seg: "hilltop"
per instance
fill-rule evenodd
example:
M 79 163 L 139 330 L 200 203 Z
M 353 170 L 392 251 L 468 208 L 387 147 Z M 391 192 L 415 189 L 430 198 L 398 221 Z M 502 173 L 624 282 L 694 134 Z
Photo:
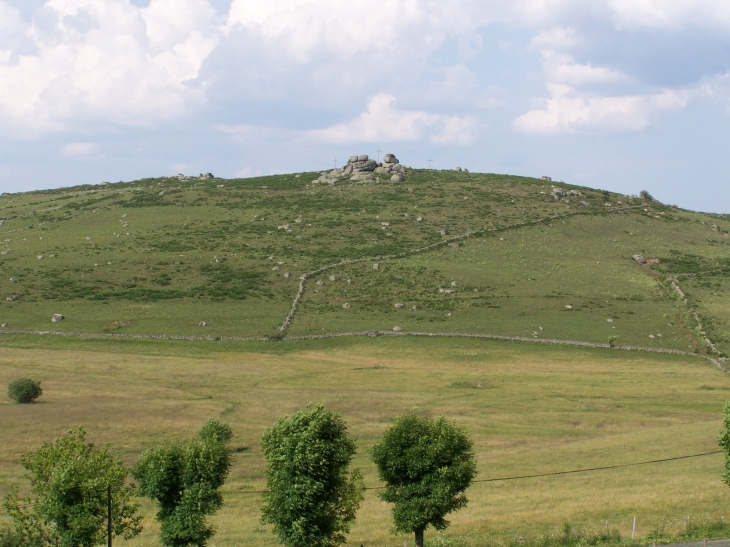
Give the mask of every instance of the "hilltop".
M 0 199 L 0 319 L 6 331 L 50 330 L 67 332 L 216 337 L 302 336 L 364 331 L 470 333 L 606 343 L 609 336 L 618 336 L 617 343 L 719 354 L 730 350 L 730 308 L 727 304 L 730 217 L 698 213 L 659 203 L 648 197 L 629 196 L 547 180 L 496 174 L 403 169 L 395 183 L 384 169 L 383 178 L 357 176 L 354 183 L 343 172 L 301 173 L 242 179 L 179 176 L 4 195 Z M 63 314 L 64 320 L 51 324 L 53 314 Z

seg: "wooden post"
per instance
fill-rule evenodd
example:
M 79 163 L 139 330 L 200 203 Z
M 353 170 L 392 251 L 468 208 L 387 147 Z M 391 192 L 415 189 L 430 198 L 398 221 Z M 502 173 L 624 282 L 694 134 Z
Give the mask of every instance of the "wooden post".
M 632 532 L 631 537 L 633 540 L 635 535 L 636 521 L 636 516 L 633 517 Z
M 609 534 L 609 529 L 608 520 L 606 520 L 605 523 L 605 534 L 607 538 Z
M 107 547 L 112 547 L 112 502 L 111 487 L 112 486 L 108 485 L 107 490 L 107 508 L 108 512 L 107 519 Z

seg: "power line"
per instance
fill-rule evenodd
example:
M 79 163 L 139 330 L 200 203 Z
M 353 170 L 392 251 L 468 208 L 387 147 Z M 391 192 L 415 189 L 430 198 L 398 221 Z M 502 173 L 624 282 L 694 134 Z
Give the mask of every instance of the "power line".
M 717 451 L 709 452 L 698 454 L 661 459 L 608 466 L 582 469 L 562 471 L 539 474 L 495 478 L 475 480 L 471 482 L 492 482 L 533 478 L 571 474 L 604 470 L 620 468 L 679 460 L 692 458 L 721 453 L 724 451 L 719 450 Z
M 628 467 L 666 462 L 693 458 L 722 453 L 723 449 L 711 452 L 667 458 L 607 466 L 551 472 L 547 473 L 483 479 L 478 479 L 471 482 L 475 483 L 493 482 L 554 476 L 590 472 Z M 226 493 L 247 494 L 257 494 L 268 493 L 268 490 L 248 490 L 246 491 L 231 491 Z M 365 490 L 376 490 L 385 489 L 384 485 L 379 487 L 366 487 Z

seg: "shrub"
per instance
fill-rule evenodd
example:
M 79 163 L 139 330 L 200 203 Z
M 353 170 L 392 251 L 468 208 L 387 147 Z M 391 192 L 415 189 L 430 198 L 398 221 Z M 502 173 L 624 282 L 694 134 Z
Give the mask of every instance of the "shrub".
M 31 403 L 42 394 L 40 383 L 27 378 L 20 378 L 10 383 L 8 387 L 8 397 L 18 403 L 26 404 Z

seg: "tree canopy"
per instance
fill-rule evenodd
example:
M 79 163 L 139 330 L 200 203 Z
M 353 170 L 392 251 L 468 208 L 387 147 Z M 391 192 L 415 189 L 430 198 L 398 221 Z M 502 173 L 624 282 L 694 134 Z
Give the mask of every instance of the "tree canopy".
M 9 383 L 7 391 L 8 397 L 17 403 L 27 404 L 32 402 L 43 394 L 40 385 L 41 383 L 28 378 L 21 378 Z
M 131 539 L 141 531 L 141 517 L 135 515 L 137 506 L 130 500 L 135 491 L 134 487 L 125 483 L 128 472 L 120 460 L 109 454 L 108 447 L 100 448 L 85 442 L 85 430 L 79 427 L 52 443 L 44 443 L 37 451 L 22 456 L 22 464 L 27 471 L 26 476 L 31 484 L 31 497 L 19 498 L 17 490 L 6 497 L 5 506 L 14 523 L 16 534 L 24 545 L 30 546 L 89 547 L 104 544 L 106 540 L 107 506 L 107 487 L 111 486 L 112 498 L 113 535 Z
M 227 478 L 231 465 L 231 454 L 228 444 L 233 434 L 228 425 L 212 419 L 205 422 L 198 432 L 198 439 L 194 439 L 183 445 L 169 444 L 146 450 L 134 468 L 133 475 L 138 482 L 141 494 L 159 503 L 157 519 L 160 523 L 160 540 L 163 545 L 170 547 L 204 546 L 215 533 L 215 529 L 206 522 L 206 516 L 212 515 L 221 507 L 223 500 L 219 490 Z
M 287 547 L 332 547 L 342 544 L 363 498 L 363 482 L 359 470 L 350 471 L 349 467 L 356 450 L 355 443 L 349 435 L 344 420 L 337 414 L 327 411 L 322 404 L 315 407 L 310 406 L 288 417 L 281 418 L 262 435 L 261 443 L 267 463 L 266 472 L 268 490 L 263 496 L 262 521 L 273 525 L 275 533 Z
M 378 469 L 380 479 L 387 484 L 380 496 L 386 502 L 393 503 L 393 517 L 395 529 L 400 532 L 416 534 L 416 542 L 420 547 L 423 543 L 423 532 L 429 525 L 439 530 L 446 528 L 450 524 L 444 517 L 449 513 L 464 507 L 468 500 L 463 493 L 476 475 L 476 466 L 471 441 L 466 432 L 450 423 L 442 417 L 432 420 L 410 413 L 396 417 L 395 424 L 386 431 L 381 442 L 374 446 L 370 453 Z

